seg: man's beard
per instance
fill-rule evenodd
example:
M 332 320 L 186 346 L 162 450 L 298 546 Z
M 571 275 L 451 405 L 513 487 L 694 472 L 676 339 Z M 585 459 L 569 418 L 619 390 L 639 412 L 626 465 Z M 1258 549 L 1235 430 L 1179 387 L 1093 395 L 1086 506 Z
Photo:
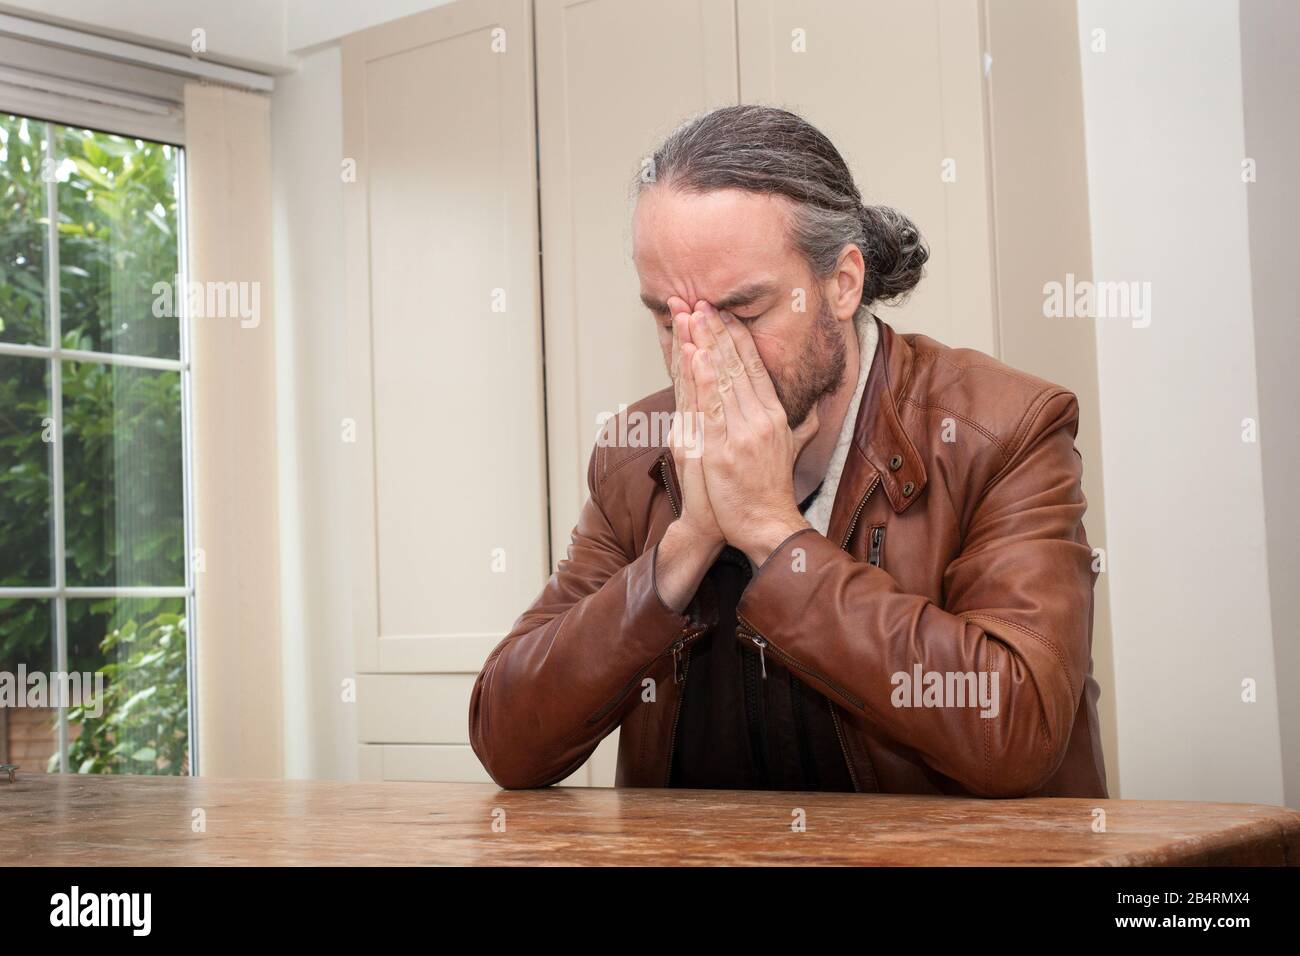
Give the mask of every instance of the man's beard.
M 785 411 L 789 427 L 793 430 L 803 423 L 814 407 L 821 399 L 834 393 L 841 383 L 846 365 L 846 347 L 839 323 L 834 317 L 826 300 L 819 295 L 818 313 L 800 354 L 778 374 L 771 373 L 774 389 Z

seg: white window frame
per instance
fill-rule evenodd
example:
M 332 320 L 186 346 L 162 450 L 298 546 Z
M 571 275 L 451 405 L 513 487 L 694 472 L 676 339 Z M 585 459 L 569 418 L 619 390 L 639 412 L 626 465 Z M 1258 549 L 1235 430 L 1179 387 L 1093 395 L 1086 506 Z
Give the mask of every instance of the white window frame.
M 42 360 L 50 364 L 49 397 L 54 440 L 51 444 L 51 522 L 53 530 L 54 586 L 45 587 L 0 587 L 0 598 L 50 600 L 54 613 L 55 671 L 67 673 L 67 601 L 71 599 L 138 598 L 184 598 L 186 619 L 188 740 L 189 775 L 199 775 L 199 753 L 195 615 L 194 547 L 192 391 L 189 322 L 187 296 L 176 294 L 179 329 L 179 358 L 170 359 L 97 351 L 62 349 L 62 335 L 59 266 L 57 179 L 46 179 L 45 203 L 48 221 L 46 254 L 47 346 L 0 342 L 0 355 Z M 181 383 L 181 442 L 185 584 L 181 586 L 76 587 L 67 585 L 64 506 L 62 365 L 63 361 L 86 361 L 126 367 L 179 372 Z M 177 271 L 181 290 L 188 288 L 188 240 L 186 217 L 185 149 L 179 144 L 167 143 L 177 150 Z M 22 116 L 30 123 L 44 123 L 46 169 L 56 169 L 61 158 L 54 155 L 53 121 L 29 116 L 0 102 L 0 110 Z M 59 707 L 57 731 L 60 773 L 68 773 L 68 711 Z

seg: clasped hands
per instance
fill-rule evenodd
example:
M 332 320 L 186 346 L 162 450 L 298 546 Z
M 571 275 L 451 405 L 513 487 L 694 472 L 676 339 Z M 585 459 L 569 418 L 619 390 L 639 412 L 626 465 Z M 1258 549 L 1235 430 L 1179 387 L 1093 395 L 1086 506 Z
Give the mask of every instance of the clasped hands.
M 788 425 L 786 414 L 748 328 L 728 312 L 720 312 L 705 300 L 698 301 L 693 310 L 676 295 L 667 300 L 673 319 L 671 370 L 679 416 L 674 433 L 674 458 L 683 496 L 682 513 L 677 523 L 687 529 L 699 548 L 716 555 L 725 543 L 740 549 L 758 567 L 789 535 L 809 526 L 798 510 L 794 490 L 795 459 L 819 428 L 816 407 L 794 431 Z M 681 427 L 683 416 L 699 424 L 694 440 L 702 443 L 697 447 L 684 447 L 691 435 Z

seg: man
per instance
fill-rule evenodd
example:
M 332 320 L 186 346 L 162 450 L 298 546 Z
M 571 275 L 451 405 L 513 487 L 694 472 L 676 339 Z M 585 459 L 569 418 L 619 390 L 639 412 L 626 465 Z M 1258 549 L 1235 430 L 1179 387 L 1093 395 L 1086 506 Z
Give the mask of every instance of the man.
M 617 785 L 1106 797 L 1091 659 L 1093 560 L 1083 529 L 1076 399 L 1071 393 L 974 351 L 949 348 L 922 335 L 901 336 L 869 313 L 873 302 L 898 300 L 918 282 L 928 253 L 913 223 L 893 210 L 865 205 L 841 156 L 825 136 L 792 112 L 742 105 L 716 110 L 679 128 L 656 150 L 634 214 L 633 252 L 644 302 L 653 314 L 673 386 L 633 406 L 627 414 L 680 412 L 683 424 L 700 421 L 700 441 L 678 427 L 672 449 L 599 442 L 589 462 L 589 491 L 567 558 L 486 663 L 472 691 L 471 745 L 496 782 L 509 788 L 549 786 L 577 770 L 607 733 L 620 726 Z

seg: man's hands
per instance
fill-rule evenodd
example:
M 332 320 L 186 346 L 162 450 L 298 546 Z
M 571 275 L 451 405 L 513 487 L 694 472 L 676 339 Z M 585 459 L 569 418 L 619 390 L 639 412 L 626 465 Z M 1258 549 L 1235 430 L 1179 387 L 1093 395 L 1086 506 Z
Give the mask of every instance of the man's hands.
M 673 455 L 683 496 L 682 514 L 666 533 L 656 557 L 656 583 L 663 601 L 678 611 L 684 608 L 726 542 L 741 550 L 758 567 L 787 536 L 809 526 L 798 510 L 794 495 L 794 466 L 798 455 L 819 429 L 816 409 L 793 431 L 748 329 L 728 313 L 721 313 L 702 300 L 692 312 L 679 296 L 667 299 L 673 318 L 671 369 L 679 418 L 674 434 Z M 689 428 L 693 444 L 683 441 L 682 427 Z
M 684 301 L 677 297 L 667 299 L 673 316 L 671 372 L 675 392 L 677 415 L 673 436 L 672 450 L 679 483 L 683 490 L 682 516 L 679 520 L 692 531 L 694 536 L 720 550 L 725 538 L 717 524 L 707 491 L 701 457 L 702 446 L 701 421 L 698 413 L 695 380 L 692 370 L 694 358 L 699 351 L 692 338 L 690 312 Z
M 808 525 L 798 510 L 794 494 L 794 466 L 799 453 L 819 428 L 816 407 L 796 430 L 789 429 L 786 415 L 748 329 L 728 313 L 720 313 L 707 302 L 699 302 L 689 322 L 693 346 L 690 366 L 697 409 L 703 422 L 703 471 L 709 502 L 718 527 L 726 541 L 744 552 L 757 567 L 785 538 Z
M 725 540 L 716 520 L 707 490 L 700 453 L 702 439 L 693 367 L 698 350 L 691 337 L 689 308 L 681 298 L 673 297 L 667 301 L 674 319 L 671 366 L 678 415 L 673 433 L 673 456 L 683 497 L 681 516 L 667 530 L 656 551 L 655 564 L 655 583 L 662 602 L 679 612 L 685 608 L 699 587 L 701 580 L 724 546 Z

